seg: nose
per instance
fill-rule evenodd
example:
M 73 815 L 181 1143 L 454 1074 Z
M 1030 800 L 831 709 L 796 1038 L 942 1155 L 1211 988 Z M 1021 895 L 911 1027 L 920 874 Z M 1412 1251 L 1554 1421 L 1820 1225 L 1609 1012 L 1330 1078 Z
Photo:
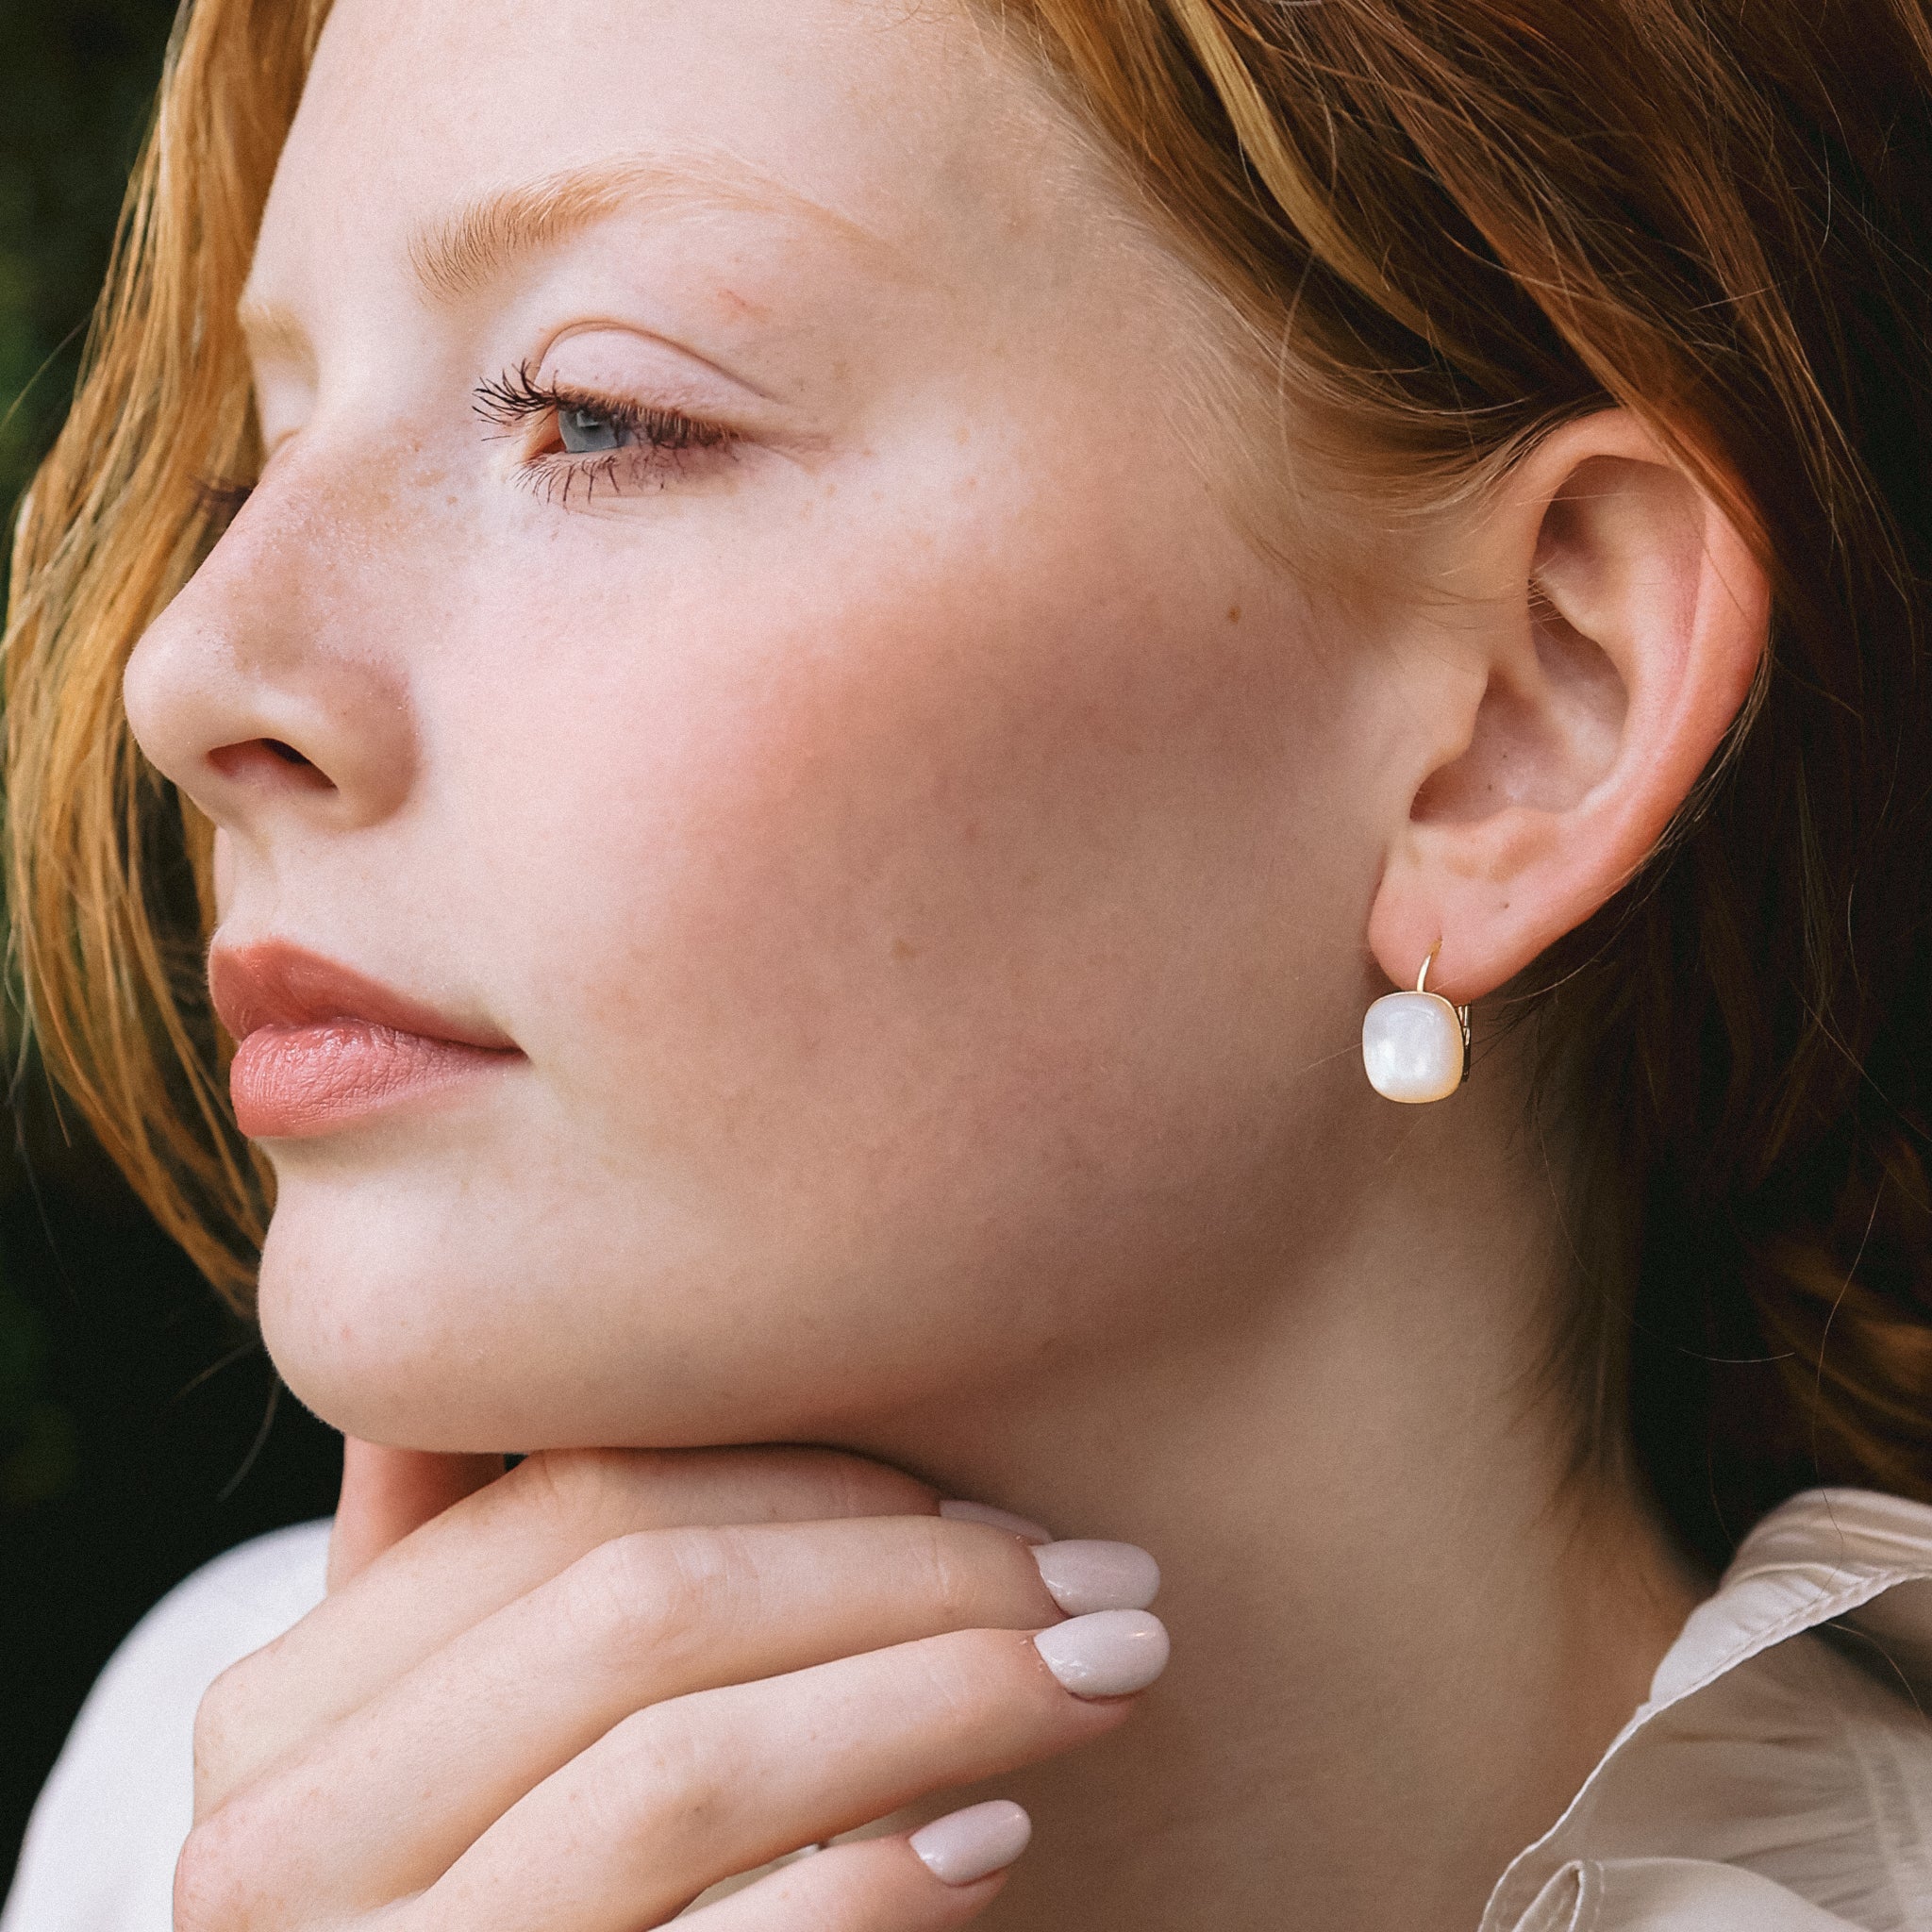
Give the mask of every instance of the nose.
M 123 698 L 134 735 L 146 757 L 218 825 L 244 838 L 266 835 L 276 825 L 349 829 L 375 824 L 395 812 L 413 789 L 417 758 L 406 664 L 396 647 L 398 558 L 390 545 L 331 507 L 318 478 L 291 471 L 258 491 L 192 577 L 139 641 L 124 675 Z

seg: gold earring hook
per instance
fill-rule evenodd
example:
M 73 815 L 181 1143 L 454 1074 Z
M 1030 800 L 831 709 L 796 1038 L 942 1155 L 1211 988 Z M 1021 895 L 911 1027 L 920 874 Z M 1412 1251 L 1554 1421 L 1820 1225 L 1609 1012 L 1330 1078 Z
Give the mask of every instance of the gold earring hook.
M 1466 1083 L 1470 1076 L 1472 1040 L 1470 1010 L 1468 1005 L 1455 1004 L 1454 1008 L 1460 1028 L 1463 1050 L 1462 1082 Z M 1426 992 L 1426 982 L 1429 971 L 1441 948 L 1442 941 L 1439 940 L 1426 956 L 1420 970 L 1415 991 L 1419 994 Z

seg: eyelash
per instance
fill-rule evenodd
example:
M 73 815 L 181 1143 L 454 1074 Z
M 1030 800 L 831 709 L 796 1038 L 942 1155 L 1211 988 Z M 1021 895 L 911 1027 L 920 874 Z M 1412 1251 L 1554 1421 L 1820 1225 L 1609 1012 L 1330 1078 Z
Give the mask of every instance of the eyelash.
M 664 488 L 696 455 L 730 455 L 739 440 L 731 431 L 670 409 L 601 395 L 567 385 L 535 380 L 526 363 L 477 384 L 473 396 L 476 413 L 508 432 L 533 422 L 573 409 L 616 426 L 630 441 L 593 454 L 547 449 L 527 457 L 520 467 L 520 480 L 548 500 L 567 506 L 579 488 L 588 503 L 601 486 L 614 495 L 641 487 Z
M 691 452 L 731 453 L 739 439 L 729 431 L 675 411 L 603 397 L 564 385 L 537 383 L 526 362 L 475 387 L 474 406 L 479 415 L 508 430 L 563 408 L 580 409 L 628 433 L 634 441 L 590 459 L 544 453 L 525 461 L 521 479 L 546 498 L 568 504 L 573 490 L 580 484 L 589 502 L 600 481 L 614 493 L 654 476 L 659 489 Z M 208 546 L 221 538 L 252 493 L 253 484 L 202 475 L 193 486 Z

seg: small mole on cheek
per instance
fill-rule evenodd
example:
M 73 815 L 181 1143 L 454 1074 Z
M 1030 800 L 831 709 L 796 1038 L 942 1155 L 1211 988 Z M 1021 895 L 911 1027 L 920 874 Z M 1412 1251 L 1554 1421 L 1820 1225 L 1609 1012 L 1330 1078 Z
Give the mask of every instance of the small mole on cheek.
M 891 956 L 896 961 L 908 961 L 917 958 L 921 949 L 901 936 L 893 940 L 891 947 Z
M 1237 624 L 1241 621 L 1241 608 L 1238 603 L 1229 607 L 1226 615 L 1227 622 L 1231 625 Z

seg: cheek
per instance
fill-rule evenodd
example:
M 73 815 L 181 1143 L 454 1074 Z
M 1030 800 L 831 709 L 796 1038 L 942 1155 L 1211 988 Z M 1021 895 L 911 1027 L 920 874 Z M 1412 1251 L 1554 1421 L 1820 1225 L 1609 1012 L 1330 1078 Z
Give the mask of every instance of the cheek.
M 1014 533 L 974 545 L 881 547 L 872 532 L 672 572 L 609 608 L 557 622 L 582 602 L 479 586 L 469 606 L 492 614 L 419 691 L 428 777 L 407 859 L 423 923 L 464 957 L 532 1064 L 513 1092 L 432 1133 L 404 1124 L 384 1147 L 306 1153 L 277 1212 L 264 1280 L 263 1323 L 291 1386 L 339 1424 L 440 1445 L 843 1439 L 834 1404 L 926 1399 L 941 1384 L 1078 1353 L 1095 1325 L 1210 1320 L 1226 1282 L 1266 1278 L 1267 1258 L 1340 1210 L 1335 1134 L 1358 1021 L 1359 933 L 1374 880 L 1374 845 L 1328 807 L 1348 794 L 1341 695 L 1294 619 L 1189 565 L 1191 545 L 1060 529 L 1048 555 Z M 454 1391 L 449 1361 L 516 1365 Z M 441 1422 L 425 1408 L 432 1386 L 456 1405 Z
M 491 858 L 489 920 L 510 971 L 511 1029 L 623 1160 L 671 1157 L 722 1178 L 750 1158 L 830 1196 L 934 1158 L 983 1162 L 988 1143 L 1091 1137 L 1117 1148 L 1126 1121 L 1157 1124 L 1260 1048 L 1278 1060 L 1282 1007 L 1266 992 L 1298 969 L 1281 905 L 1351 885 L 1308 816 L 1334 754 L 1314 659 L 1290 621 L 1257 613 L 1252 586 L 1215 580 L 1174 543 L 1150 570 L 1145 532 L 1065 527 L 1041 538 L 1008 527 L 944 547 L 824 527 L 794 550 L 686 574 L 702 595 L 664 582 L 544 649 L 550 669 L 506 707 L 480 691 L 455 741 L 483 751 L 465 809 Z

